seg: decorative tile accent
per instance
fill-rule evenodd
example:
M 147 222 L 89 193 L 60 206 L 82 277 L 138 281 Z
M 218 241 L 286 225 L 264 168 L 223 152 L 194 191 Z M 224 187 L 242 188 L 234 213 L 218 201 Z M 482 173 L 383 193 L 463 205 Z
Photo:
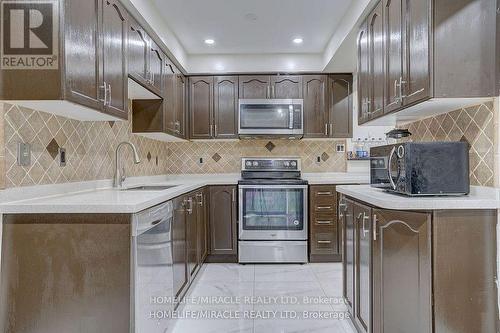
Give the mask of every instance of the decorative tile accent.
M 47 146 L 46 149 L 50 156 L 54 159 L 56 158 L 58 154 L 58 150 L 60 147 L 56 140 L 54 139 L 52 139 Z
M 265 148 L 270 152 L 272 152 L 276 146 L 270 141 L 265 145 Z
M 108 123 L 111 128 L 114 126 L 115 122 L 113 121 L 109 121 Z
M 467 141 L 470 147 L 470 162 L 469 160 L 471 184 L 485 186 L 494 186 L 495 176 L 495 163 L 494 154 L 495 150 L 494 109 L 493 103 L 486 103 L 462 109 L 452 111 L 446 114 L 429 118 L 402 126 L 409 129 L 414 135 L 401 141 Z
M 325 162 L 331 157 L 325 152 L 324 151 L 322 155 L 321 156 L 321 160 L 322 158 L 323 162 Z
M 217 153 L 215 153 L 212 157 L 212 158 L 215 162 L 219 162 L 220 161 L 222 157 Z

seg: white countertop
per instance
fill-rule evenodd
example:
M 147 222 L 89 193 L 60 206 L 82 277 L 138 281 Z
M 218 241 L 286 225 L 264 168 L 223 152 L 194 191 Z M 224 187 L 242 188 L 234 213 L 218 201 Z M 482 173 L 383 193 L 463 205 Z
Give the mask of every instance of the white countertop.
M 91 182 L 73 183 L 17 188 L 0 191 L 0 213 L 6 214 L 11 213 L 135 213 L 208 185 L 235 185 L 240 178 L 239 174 L 210 174 L 206 175 L 177 175 L 129 178 L 125 185 L 131 187 L 138 185 L 177 185 L 172 188 L 160 191 L 126 191 L 113 189 L 109 180 Z M 366 183 L 370 180 L 367 174 L 329 173 L 321 174 L 307 173 L 302 176 L 312 184 L 333 184 Z
M 440 197 L 409 197 L 390 193 L 380 189 L 373 188 L 368 185 L 343 185 L 337 187 L 337 191 L 341 193 L 374 206 L 386 209 L 397 210 L 448 210 L 471 209 L 500 209 L 500 193 L 498 189 L 487 187 L 471 186 L 471 193 L 466 196 Z

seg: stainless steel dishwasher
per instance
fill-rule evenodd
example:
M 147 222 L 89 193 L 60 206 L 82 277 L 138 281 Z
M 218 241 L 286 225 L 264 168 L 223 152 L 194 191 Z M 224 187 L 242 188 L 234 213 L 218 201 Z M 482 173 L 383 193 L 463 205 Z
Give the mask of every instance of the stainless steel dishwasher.
M 132 220 L 133 226 L 132 233 L 133 269 L 132 280 L 133 278 L 134 316 L 133 331 L 137 333 L 164 333 L 174 324 L 167 317 L 173 310 L 173 284 L 172 237 L 173 205 L 170 201 L 135 214 Z

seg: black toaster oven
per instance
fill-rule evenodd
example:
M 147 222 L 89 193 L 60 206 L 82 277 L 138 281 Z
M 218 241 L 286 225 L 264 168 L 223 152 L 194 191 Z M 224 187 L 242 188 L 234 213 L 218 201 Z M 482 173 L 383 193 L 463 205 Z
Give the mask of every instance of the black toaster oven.
M 371 186 L 410 196 L 457 195 L 464 195 L 470 192 L 469 167 L 469 145 L 465 142 L 409 142 L 399 144 L 374 147 L 370 148 L 370 166 Z

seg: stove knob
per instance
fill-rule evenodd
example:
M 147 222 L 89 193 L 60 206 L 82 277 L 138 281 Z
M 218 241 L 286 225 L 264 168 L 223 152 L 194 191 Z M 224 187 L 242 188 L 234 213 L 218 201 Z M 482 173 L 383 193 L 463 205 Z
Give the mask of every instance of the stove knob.
M 285 161 L 284 164 L 285 167 L 287 167 L 291 164 L 287 161 Z
M 254 167 L 256 167 L 260 164 L 256 161 L 254 161 L 253 164 Z
M 291 164 L 292 167 L 296 167 L 297 165 L 298 164 L 294 161 L 292 161 Z
M 245 165 L 248 167 L 250 167 L 252 165 L 251 161 L 246 161 Z

